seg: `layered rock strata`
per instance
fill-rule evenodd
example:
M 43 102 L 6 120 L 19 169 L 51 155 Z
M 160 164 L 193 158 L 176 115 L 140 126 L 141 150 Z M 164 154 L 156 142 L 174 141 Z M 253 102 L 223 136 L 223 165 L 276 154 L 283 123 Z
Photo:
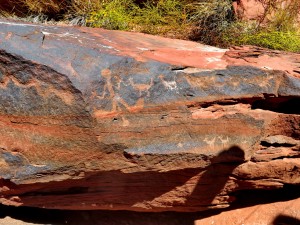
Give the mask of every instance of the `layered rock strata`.
M 233 49 L 221 49 L 186 41 L 169 39 L 142 34 L 77 27 L 55 27 L 0 20 L 0 203 L 7 205 L 18 205 L 60 209 L 93 210 L 98 209 L 148 211 L 195 211 L 229 206 L 235 199 L 235 193 L 245 190 L 282 188 L 286 185 L 300 185 L 300 55 L 247 46 Z

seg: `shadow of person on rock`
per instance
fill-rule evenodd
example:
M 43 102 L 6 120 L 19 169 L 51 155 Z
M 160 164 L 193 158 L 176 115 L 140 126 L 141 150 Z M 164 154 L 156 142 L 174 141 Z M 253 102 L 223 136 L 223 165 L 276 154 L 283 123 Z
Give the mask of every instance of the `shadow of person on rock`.
M 215 206 L 231 200 L 225 199 L 227 197 L 222 196 L 222 192 L 226 184 L 229 180 L 231 174 L 234 169 L 245 161 L 245 153 L 239 146 L 233 146 L 228 149 L 221 152 L 217 155 L 211 159 L 211 165 L 208 166 L 200 176 L 199 180 L 190 196 L 187 198 L 186 205 L 196 207 L 206 207 L 213 208 Z M 218 201 L 218 198 L 223 198 L 223 200 Z
M 280 214 L 280 215 L 277 216 L 272 223 L 272 225 L 300 225 L 300 220 L 296 218 L 293 217 Z
M 221 152 L 211 159 L 211 164 L 206 168 L 193 168 L 176 171 L 170 171 L 165 173 L 149 172 L 143 172 L 132 174 L 121 174 L 117 171 L 106 173 L 101 173 L 100 175 L 92 177 L 92 182 L 97 181 L 97 186 L 95 190 L 99 193 L 102 187 L 100 181 L 113 183 L 113 181 L 120 182 L 121 177 L 125 182 L 120 183 L 128 185 L 121 188 L 120 192 L 125 190 L 130 193 L 136 193 L 136 183 L 143 189 L 146 188 L 152 192 L 139 193 L 134 199 L 129 193 L 126 199 L 131 204 L 144 199 L 150 201 L 156 197 L 168 192 L 178 186 L 182 186 L 190 179 L 195 176 L 200 176 L 199 180 L 194 189 L 183 206 L 187 211 L 194 211 L 196 207 L 207 209 L 207 207 L 215 205 L 214 200 L 220 193 L 226 184 L 233 170 L 239 165 L 244 162 L 244 151 L 237 146 L 233 146 Z M 79 211 L 75 212 L 70 210 L 63 211 L 22 207 L 18 208 L 6 206 L 0 207 L 0 210 L 4 216 L 9 216 L 16 219 L 33 223 L 45 223 L 53 225 L 61 225 L 67 223 L 73 225 L 84 225 L 89 224 L 102 225 L 125 224 L 140 225 L 142 220 L 144 225 L 160 224 L 169 225 L 193 225 L 194 221 L 208 216 L 206 213 L 186 212 L 185 213 L 173 212 L 149 213 L 120 211 L 105 211 L 101 210 L 95 211 Z M 160 191 L 151 191 L 159 184 L 169 184 L 162 187 Z M 79 185 L 85 185 L 89 178 L 88 178 Z M 106 196 L 99 195 L 99 199 Z

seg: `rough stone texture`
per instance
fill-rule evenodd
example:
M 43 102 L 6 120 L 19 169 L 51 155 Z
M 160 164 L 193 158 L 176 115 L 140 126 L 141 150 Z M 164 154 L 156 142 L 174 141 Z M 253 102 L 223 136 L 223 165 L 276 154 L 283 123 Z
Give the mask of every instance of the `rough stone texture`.
M 275 189 L 300 184 L 300 55 L 268 50 L 249 46 L 227 50 L 202 45 L 197 43 L 125 32 L 73 27 L 54 27 L 1 20 L 0 25 L 0 163 L 1 203 L 7 205 L 20 205 L 60 209 L 92 209 L 154 211 L 197 211 L 212 208 L 224 208 L 234 201 L 236 192 L 254 189 Z
M 180 225 L 209 225 L 213 224 L 220 225 L 280 225 L 296 225 L 300 224 L 300 199 L 298 198 L 291 200 L 278 201 L 278 197 L 273 196 L 274 201 L 277 197 L 277 202 L 268 203 L 261 200 L 261 196 L 257 196 L 256 200 L 260 199 L 260 202 L 253 205 L 241 204 L 237 207 L 220 210 L 213 210 L 201 212 L 185 213 L 172 212 L 150 213 L 127 211 L 77 211 L 55 210 L 50 210 L 33 208 L 15 207 L 10 207 L 6 217 L 0 219 L 0 225 L 30 225 L 34 224 L 43 225 L 87 225 L 91 224 L 96 225 Z M 6 211 L 2 205 L 1 210 L 1 214 Z M 246 196 L 248 198 L 254 196 Z
M 295 225 L 300 224 L 300 199 L 296 199 L 285 202 L 279 202 L 266 204 L 262 204 L 254 206 L 223 212 L 217 215 L 212 216 L 204 219 L 196 220 L 194 225 L 208 225 L 212 224 L 223 225 L 242 225 L 240 224 L 249 225 L 259 225 L 257 224 L 266 225 Z
M 268 2 L 274 3 L 276 1 L 262 0 L 234 0 L 233 3 L 234 10 L 238 18 L 245 20 L 255 20 L 263 22 L 263 20 L 267 21 L 268 19 L 272 19 L 272 18 L 276 12 L 271 13 L 271 15 L 268 15 L 266 19 L 265 16 L 269 13 L 265 13 L 269 10 L 269 7 Z M 286 8 L 292 3 L 297 1 L 294 0 L 282 0 L 278 1 L 278 0 L 276 2 L 276 6 L 280 9 Z M 300 10 L 298 16 L 298 20 L 300 23 Z
M 262 4 L 260 0 L 236 0 L 238 1 L 234 1 L 233 4 L 236 15 L 240 18 L 244 20 L 260 20 L 263 15 L 264 15 L 265 9 L 264 5 Z

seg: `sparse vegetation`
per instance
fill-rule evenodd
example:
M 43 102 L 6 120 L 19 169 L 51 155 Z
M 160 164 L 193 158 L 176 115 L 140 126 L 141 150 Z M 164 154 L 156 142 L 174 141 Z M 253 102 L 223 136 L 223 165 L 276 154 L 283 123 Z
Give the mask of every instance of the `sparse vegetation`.
M 259 21 L 245 22 L 236 21 L 230 24 L 230 25 L 222 34 L 222 38 L 224 45 L 245 45 L 243 44 L 255 45 L 272 49 L 282 50 L 296 52 L 300 52 L 300 36 L 299 21 L 297 21 L 297 17 L 300 10 L 300 1 L 290 1 L 284 8 L 280 7 L 282 3 L 282 0 L 259 0 L 263 1 L 266 8 L 265 14 L 261 17 Z
M 71 24 L 112 29 L 134 31 L 177 38 L 194 40 L 209 44 L 223 47 L 227 47 L 231 45 L 237 45 L 250 44 L 275 49 L 300 52 L 300 43 L 299 20 L 297 20 L 300 8 L 300 1 L 296 0 L 291 0 L 283 5 L 283 0 L 259 0 L 263 5 L 265 12 L 258 21 L 246 22 L 239 21 L 234 14 L 232 4 L 232 0 L 10 0 L 4 6 L 0 5 L 0 14 L 3 17 L 21 17 L 29 21 L 38 22 L 54 23 L 63 21 Z
M 259 28 L 251 27 L 246 29 L 240 24 L 234 24 L 231 28 L 225 31 L 229 33 L 224 33 L 222 38 L 224 45 L 254 45 L 267 48 L 295 52 L 300 52 L 300 33 L 296 31 L 286 31 L 278 30 L 268 27 Z
M 23 4 L 23 6 L 28 8 L 30 12 L 35 13 L 42 14 L 53 13 L 57 13 L 66 6 L 66 1 L 64 0 L 61 1 L 57 0 L 50 0 L 46 1 L 42 0 L 24 0 L 19 2 L 21 3 L 19 4 Z
M 87 17 L 87 25 L 94 27 L 101 27 L 109 29 L 128 30 L 160 35 L 171 36 L 172 34 L 176 37 L 185 33 L 184 30 L 187 30 L 190 23 L 187 20 L 187 15 L 185 12 L 185 6 L 182 1 L 176 0 L 159 0 L 155 2 L 151 1 L 146 1 L 139 4 L 132 0 L 112 0 L 103 2 L 102 7 L 90 13 Z
M 210 0 L 208 1 L 203 1 L 192 3 L 190 20 L 198 27 L 195 29 L 193 34 L 192 39 L 213 45 L 220 45 L 222 42 L 222 35 L 235 20 L 234 14 L 232 6 L 232 0 L 225 0 L 221 1 L 217 0 Z

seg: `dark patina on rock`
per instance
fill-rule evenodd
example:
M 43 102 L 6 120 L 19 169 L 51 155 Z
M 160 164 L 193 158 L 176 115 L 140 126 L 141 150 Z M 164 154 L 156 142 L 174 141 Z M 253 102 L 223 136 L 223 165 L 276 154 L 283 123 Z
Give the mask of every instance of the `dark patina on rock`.
M 299 54 L 286 53 L 248 46 L 230 49 L 220 49 L 191 42 L 134 33 L 75 27 L 54 27 L 1 20 L 0 28 L 0 203 L 10 205 L 19 205 L 63 209 L 95 209 L 153 211 L 197 211 L 205 209 L 227 207 L 234 199 L 234 193 L 241 190 L 281 188 L 286 184 L 299 184 L 300 166 L 300 110 L 300 95 Z

